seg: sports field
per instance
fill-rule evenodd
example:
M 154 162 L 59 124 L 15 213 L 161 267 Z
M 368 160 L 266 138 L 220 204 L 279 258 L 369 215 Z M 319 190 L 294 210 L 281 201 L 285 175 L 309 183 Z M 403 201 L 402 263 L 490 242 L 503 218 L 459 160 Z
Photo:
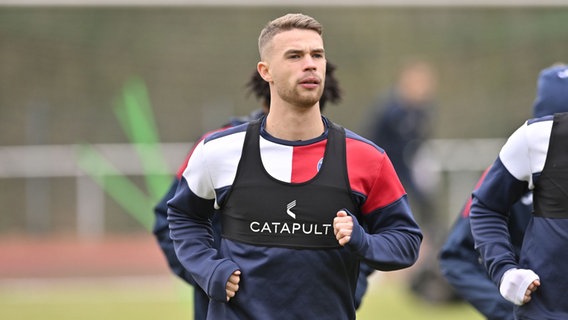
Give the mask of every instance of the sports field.
M 34 284 L 14 286 L 2 286 L 0 293 L 0 319 L 34 320 L 39 319 L 68 320 L 133 319 L 140 320 L 171 319 L 191 319 L 191 293 L 187 287 L 175 283 L 174 279 L 162 276 L 154 278 L 108 279 L 86 282 L 79 281 L 75 283 L 64 281 L 60 283 L 50 282 L 42 282 Z M 383 285 L 376 283 L 370 290 L 362 307 L 358 314 L 358 319 L 376 319 L 413 320 L 417 319 L 432 320 L 458 319 L 463 320 L 479 320 L 484 319 L 467 305 L 459 304 L 442 306 L 430 305 L 408 294 L 396 283 L 388 283 Z
M 0 265 L 0 319 L 12 320 L 45 319 L 51 320 L 130 319 L 142 320 L 149 319 L 191 319 L 191 290 L 179 280 L 170 274 L 151 236 L 136 236 L 94 243 L 79 243 L 68 240 L 48 241 L 41 239 L 21 241 L 9 240 L 0 241 L 0 253 L 2 257 Z M 484 319 L 467 304 L 431 305 L 406 291 L 404 271 L 374 275 L 371 279 L 370 286 L 357 319 L 386 319 L 403 320 L 407 319 L 442 320 L 446 319 L 475 320 Z

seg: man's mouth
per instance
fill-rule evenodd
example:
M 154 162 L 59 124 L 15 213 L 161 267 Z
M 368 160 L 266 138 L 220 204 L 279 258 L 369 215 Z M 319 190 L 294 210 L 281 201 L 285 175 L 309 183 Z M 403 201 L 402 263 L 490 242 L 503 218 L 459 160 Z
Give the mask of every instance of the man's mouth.
M 302 87 L 309 88 L 315 88 L 319 86 L 321 82 L 317 77 L 308 77 L 303 79 L 299 82 Z

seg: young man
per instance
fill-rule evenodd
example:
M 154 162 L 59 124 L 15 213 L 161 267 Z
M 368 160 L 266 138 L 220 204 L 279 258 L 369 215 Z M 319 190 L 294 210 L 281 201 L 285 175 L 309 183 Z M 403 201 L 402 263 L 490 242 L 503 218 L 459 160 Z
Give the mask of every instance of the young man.
M 511 135 L 503 147 L 480 187 L 474 191 L 470 215 L 471 227 L 476 247 L 491 278 L 497 285 L 502 296 L 515 305 L 515 319 L 568 319 L 568 309 L 564 293 L 568 290 L 568 279 L 565 274 L 568 267 L 568 257 L 566 253 L 568 240 L 568 157 L 568 66 L 556 65 L 541 72 L 538 85 L 538 94 L 535 105 L 535 118 L 527 121 Z M 534 211 L 527 227 L 519 256 L 514 253 L 507 227 L 507 223 L 512 204 L 518 201 L 529 190 L 533 191 Z M 543 114 L 543 105 L 547 111 Z
M 390 162 L 382 149 L 353 133 L 340 127 L 321 115 L 319 101 L 324 87 L 326 62 L 320 23 L 313 18 L 300 14 L 289 14 L 268 23 L 259 36 L 260 61 L 257 66 L 258 73 L 270 84 L 270 110 L 266 117 L 211 135 L 197 145 L 189 160 L 175 195 L 168 203 L 168 220 L 177 255 L 180 261 L 210 298 L 208 319 L 355 319 L 354 295 L 361 261 L 379 270 L 395 270 L 411 266 L 417 259 L 422 236 L 409 208 L 404 190 Z M 211 219 L 216 208 L 222 223 L 222 237 L 219 250 L 214 247 Z M 368 234 L 360 224 L 368 226 Z
M 195 287 L 194 293 L 193 306 L 194 310 L 193 315 L 193 320 L 202 320 L 206 319 L 209 299 L 205 292 L 196 286 L 195 282 L 189 273 L 179 261 L 175 253 L 173 242 L 170 237 L 170 232 L 167 220 L 167 201 L 171 199 L 174 195 L 190 155 L 191 151 L 185 160 L 178 170 L 168 191 L 154 208 L 155 219 L 153 231 L 157 241 L 167 260 L 170 269 L 178 276 L 189 284 Z M 255 69 L 247 84 L 250 94 L 252 94 L 260 101 L 262 106 L 247 116 L 241 117 L 233 118 L 226 124 L 216 131 L 224 130 L 244 123 L 249 121 L 258 119 L 267 113 L 270 103 L 270 89 L 268 84 L 259 74 Z M 341 89 L 338 81 L 335 75 L 336 66 L 328 61 L 326 64 L 326 80 L 323 94 L 319 101 L 321 110 L 323 111 L 327 102 L 337 104 L 341 99 Z M 360 304 L 368 286 L 367 277 L 374 271 L 365 265 L 362 265 L 355 295 L 355 301 L 357 308 Z M 218 215 L 212 221 L 215 232 L 215 243 L 218 244 L 220 240 L 220 228 Z M 202 140 L 213 132 L 209 132 L 199 139 L 198 142 Z

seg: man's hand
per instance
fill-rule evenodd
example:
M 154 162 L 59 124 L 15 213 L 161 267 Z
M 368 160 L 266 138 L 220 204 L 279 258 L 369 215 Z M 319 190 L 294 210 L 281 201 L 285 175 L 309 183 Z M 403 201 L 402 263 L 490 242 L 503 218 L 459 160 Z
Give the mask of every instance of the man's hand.
M 522 305 L 529 302 L 532 294 L 540 285 L 540 278 L 532 270 L 524 269 L 519 269 L 513 268 L 505 272 L 502 278 L 500 286 L 500 293 L 505 299 L 517 305 Z
M 340 245 L 343 246 L 350 241 L 354 225 L 352 217 L 343 210 L 339 210 L 337 214 L 333 221 L 334 233 Z
M 531 283 L 527 289 L 523 300 L 523 304 L 528 303 L 531 299 L 531 294 L 537 290 L 537 289 L 540 285 L 540 281 L 538 279 L 531 282 Z
M 236 293 L 239 289 L 240 276 L 241 272 L 240 270 L 235 270 L 232 274 L 227 282 L 226 286 L 227 302 L 236 295 Z

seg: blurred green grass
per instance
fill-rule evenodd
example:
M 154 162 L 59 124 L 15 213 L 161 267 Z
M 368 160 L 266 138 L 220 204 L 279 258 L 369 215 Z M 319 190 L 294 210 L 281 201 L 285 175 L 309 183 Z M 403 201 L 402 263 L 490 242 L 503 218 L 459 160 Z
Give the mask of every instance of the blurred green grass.
M 371 278 L 369 289 L 364 297 L 362 305 L 358 311 L 357 316 L 357 320 L 374 320 L 378 319 L 401 320 L 484 320 L 481 314 L 468 304 L 462 301 L 449 303 L 431 303 L 419 297 L 412 293 L 405 282 L 406 277 L 404 273 L 398 274 L 392 277 L 390 273 L 384 273 L 379 280 Z
M 192 319 L 191 310 L 192 293 L 189 287 L 175 278 L 164 276 L 144 278 L 91 279 L 74 281 L 67 279 L 61 281 L 53 280 L 0 281 L 0 319 L 13 320 L 34 320 L 38 319 L 51 320 L 95 320 L 134 319 L 138 320 L 171 319 Z M 431 304 L 411 294 L 399 279 L 381 279 L 372 279 L 368 292 L 358 313 L 357 319 L 364 320 L 381 319 L 408 320 L 412 319 L 435 320 L 455 319 L 466 320 L 479 320 L 483 319 L 474 309 L 465 303 L 443 304 Z

